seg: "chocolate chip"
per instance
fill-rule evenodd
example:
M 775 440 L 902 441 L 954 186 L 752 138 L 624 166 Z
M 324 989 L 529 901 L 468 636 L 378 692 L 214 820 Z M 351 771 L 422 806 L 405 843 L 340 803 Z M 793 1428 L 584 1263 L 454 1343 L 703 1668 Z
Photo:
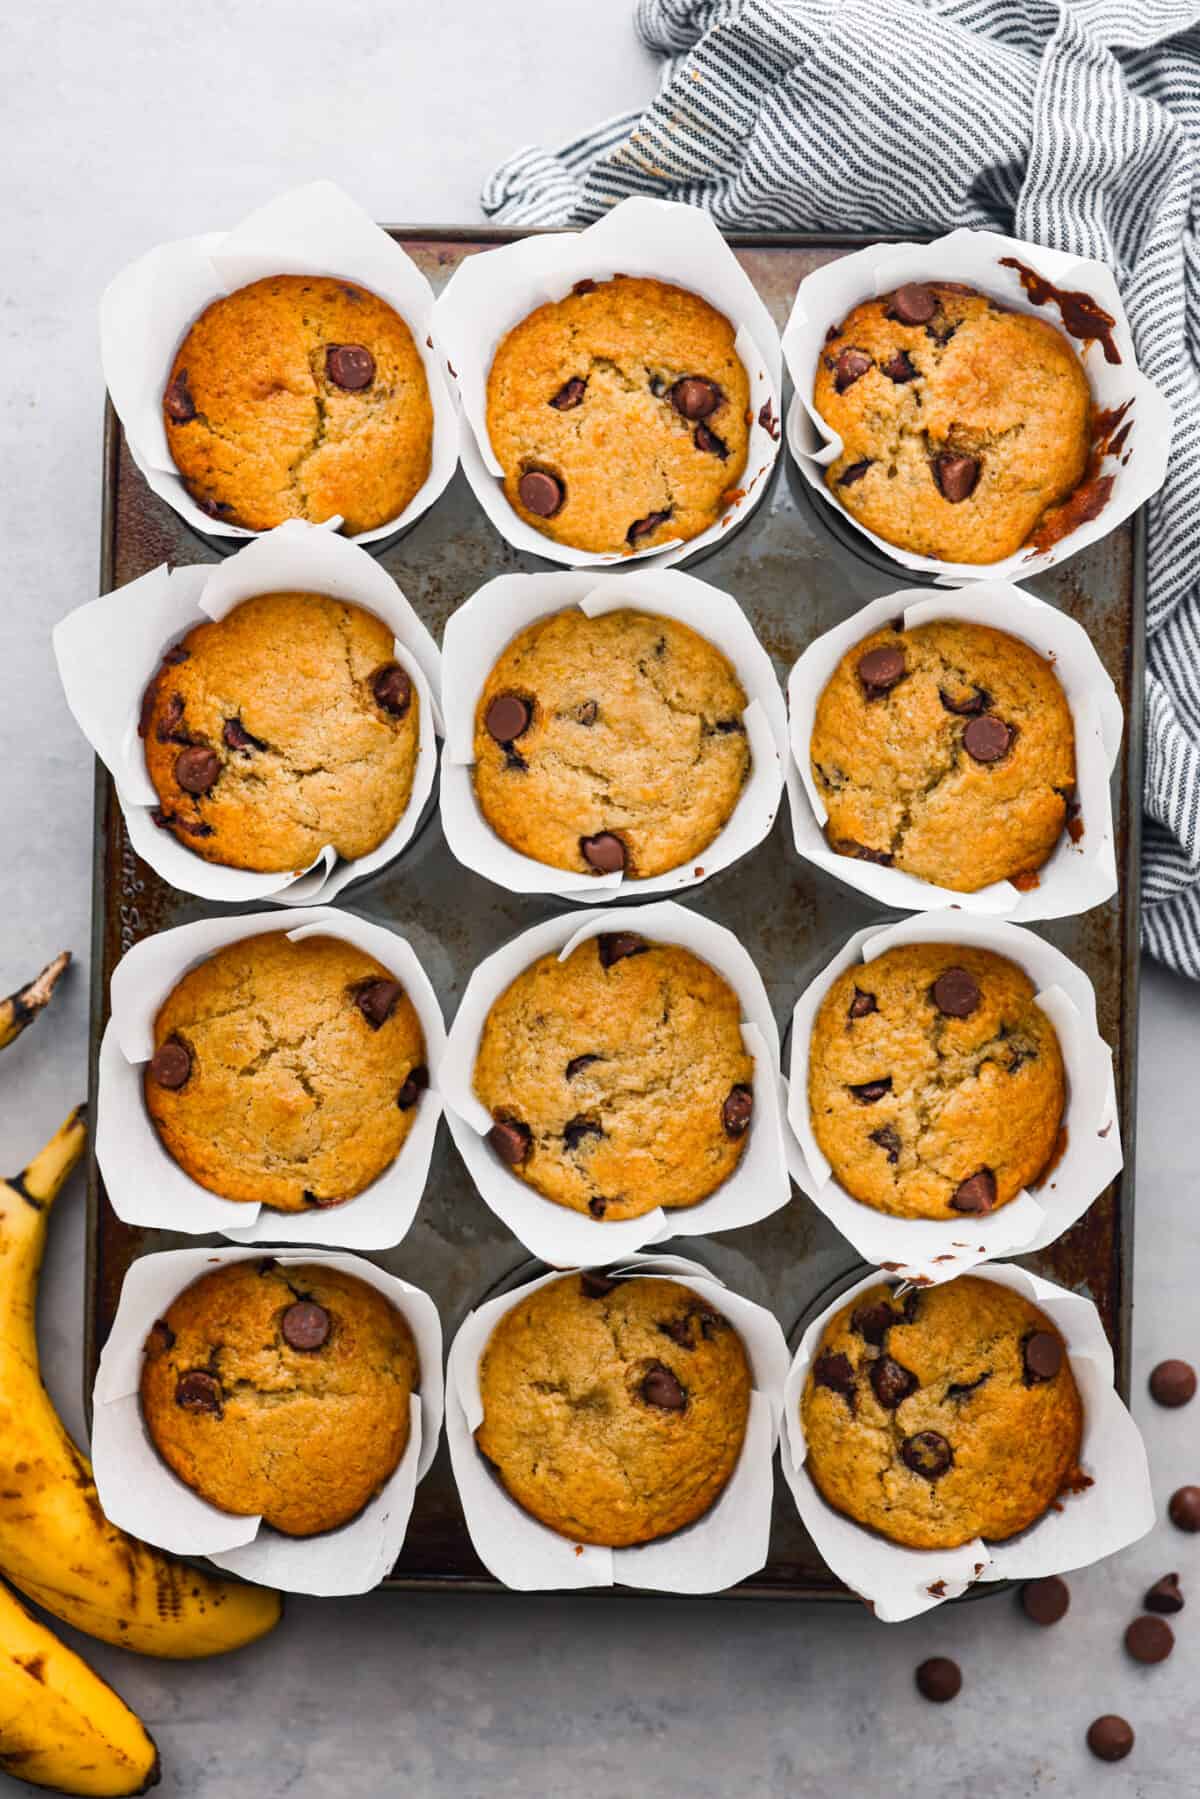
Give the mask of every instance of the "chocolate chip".
M 207 794 L 217 782 L 221 773 L 221 761 L 214 749 L 203 745 L 195 745 L 181 751 L 174 764 L 174 776 L 177 783 L 183 790 L 197 796 Z
M 403 1111 L 411 1109 L 417 1102 L 421 1093 L 429 1088 L 429 1071 L 426 1065 L 420 1064 L 410 1070 L 397 1095 L 397 1106 Z
M 997 1191 L 995 1177 L 990 1169 L 984 1168 L 966 1178 L 958 1187 L 949 1202 L 951 1208 L 960 1213 L 973 1214 L 986 1214 L 995 1206 Z
M 1161 1614 L 1176 1614 L 1184 1608 L 1184 1599 L 1180 1588 L 1178 1573 L 1171 1573 L 1163 1577 L 1148 1589 L 1143 1599 L 1143 1605 L 1149 1611 Z
M 182 1375 L 178 1381 L 175 1392 L 175 1402 L 181 1408 L 191 1412 L 221 1415 L 223 1408 L 223 1397 L 220 1385 L 214 1376 L 204 1370 L 193 1370 Z
M 595 724 L 598 713 L 598 703 L 593 699 L 582 702 L 575 710 L 574 717 L 579 724 L 589 727 Z
M 586 390 L 586 379 L 579 377 L 572 377 L 565 382 L 549 402 L 552 407 L 560 411 L 574 409 L 582 403 Z
M 398 718 L 404 716 L 410 707 L 412 696 L 412 682 L 406 670 L 398 663 L 388 663 L 375 672 L 371 678 L 371 689 L 376 702 L 381 709 Z
M 402 983 L 391 979 L 377 979 L 365 983 L 358 988 L 354 996 L 355 1003 L 372 1029 L 379 1030 L 390 1017 L 403 993 Z
M 374 379 L 376 368 L 375 360 L 371 352 L 364 346 L 357 344 L 329 345 L 326 350 L 326 372 L 328 379 L 341 389 L 351 391 L 359 391 L 368 387 Z
M 153 1325 L 146 1342 L 145 1354 L 157 1356 L 168 1351 L 176 1343 L 176 1335 L 164 1319 L 159 1319 Z
M 296 1351 L 313 1351 L 322 1347 L 328 1338 L 331 1323 L 328 1311 L 312 1300 L 300 1300 L 288 1307 L 283 1314 L 280 1328 L 286 1343 Z
M 971 716 L 980 713 L 990 702 L 990 696 L 983 689 L 975 687 L 969 695 L 964 698 L 952 698 L 944 688 L 939 687 L 939 697 L 944 710 L 958 716 Z
M 945 1703 L 955 1698 L 961 1689 L 962 1681 L 961 1671 L 954 1661 L 945 1657 L 932 1657 L 922 1662 L 915 1671 L 915 1680 L 918 1690 L 924 1698 L 935 1703 Z
M 825 1351 L 819 1355 L 813 1365 L 812 1374 L 815 1385 L 825 1387 L 845 1396 L 853 1395 L 855 1387 L 854 1372 L 849 1359 L 844 1353 Z
M 580 839 L 580 851 L 586 862 L 598 873 L 607 874 L 624 871 L 627 863 L 627 852 L 623 841 L 613 833 L 604 832 Z
M 606 1213 L 608 1201 L 604 1198 L 599 1196 L 595 1196 L 588 1200 L 588 1211 L 594 1219 L 602 1219 Z
M 1187 1404 L 1196 1393 L 1197 1379 L 1195 1371 L 1191 1365 L 1184 1361 L 1176 1359 L 1167 1359 L 1156 1365 L 1149 1378 L 1149 1388 L 1152 1396 L 1157 1403 L 1165 1407 L 1174 1408 Z
M 843 393 L 872 368 L 872 358 L 863 351 L 853 348 L 846 348 L 839 353 L 835 361 L 834 387 L 836 392 Z
M 706 419 L 717 409 L 721 399 L 720 390 L 711 382 L 699 377 L 690 376 L 678 380 L 669 391 L 670 402 L 682 417 L 692 422 Z
M 586 1053 L 570 1060 L 566 1066 L 565 1075 L 566 1080 L 572 1080 L 585 1069 L 592 1064 L 603 1059 L 598 1054 Z
M 863 478 L 871 466 L 871 459 L 863 459 L 847 466 L 838 477 L 838 486 L 843 487 L 852 485 Z
M 869 1133 L 869 1139 L 885 1151 L 888 1163 L 893 1166 L 898 1163 L 902 1145 L 899 1135 L 893 1126 L 887 1125 L 876 1131 Z
M 948 503 L 956 504 L 968 499 L 975 489 L 980 473 L 979 459 L 965 454 L 943 452 L 932 459 L 930 466 L 936 485 Z
M 854 840 L 841 838 L 830 840 L 835 853 L 881 866 L 892 866 L 894 857 L 891 852 L 871 848 Z
M 651 512 L 643 518 L 633 521 L 626 534 L 626 541 L 632 545 L 656 531 L 658 527 L 670 519 L 672 512 L 668 509 Z
M 883 373 L 896 384 L 905 384 L 916 378 L 918 372 L 905 350 L 896 350 L 886 362 L 881 365 Z
M 584 278 L 574 283 L 572 289 L 572 293 L 583 296 L 597 290 L 598 283 L 594 279 Z
M 693 439 L 696 448 L 702 452 L 714 454 L 723 461 L 728 458 L 729 452 L 726 444 L 704 424 L 699 424 L 694 432 Z
M 738 733 L 744 734 L 745 728 L 743 721 L 739 718 L 717 719 L 712 727 L 715 733 L 723 735 Z
M 901 1457 L 907 1467 L 922 1478 L 933 1481 L 944 1475 L 953 1464 L 953 1453 L 949 1442 L 938 1432 L 926 1430 L 909 1437 L 901 1444 Z
M 227 747 L 240 751 L 261 751 L 267 748 L 267 744 L 246 731 L 239 718 L 232 718 L 225 721 L 222 736 Z
M 963 743 L 969 755 L 978 763 L 989 764 L 999 761 L 1008 753 L 1016 734 L 1012 726 L 992 714 L 985 714 L 970 719 L 963 733 Z
M 917 1376 L 889 1356 L 882 1356 L 871 1364 L 869 1378 L 872 1389 L 880 1406 L 888 1410 L 895 1410 L 919 1385 Z
M 156 1084 L 168 1090 L 174 1091 L 183 1087 L 189 1078 L 192 1070 L 192 1056 L 187 1047 L 176 1037 L 170 1037 L 156 1050 L 149 1064 L 149 1074 Z
M 588 1136 L 602 1137 L 604 1133 L 600 1124 L 584 1115 L 578 1115 L 566 1123 L 563 1129 L 563 1137 L 566 1148 L 573 1152 Z
M 1063 1346 L 1060 1338 L 1051 1332 L 1035 1331 L 1023 1343 L 1024 1380 L 1027 1386 L 1049 1381 L 1057 1375 L 1063 1363 Z
M 857 675 L 869 698 L 877 697 L 891 690 L 902 680 L 906 672 L 906 661 L 904 651 L 897 646 L 882 646 L 866 653 L 857 664 Z
M 1124 1759 L 1134 1747 L 1135 1734 L 1128 1721 L 1116 1714 L 1105 1714 L 1095 1719 L 1088 1729 L 1086 1739 L 1088 1748 L 1096 1758 L 1108 1762 L 1114 1762 Z
M 753 1108 L 753 1092 L 751 1087 L 739 1082 L 732 1087 L 722 1105 L 722 1123 L 726 1134 L 733 1138 L 739 1138 L 745 1134 L 750 1125 Z
M 974 977 L 965 968 L 954 966 L 943 971 L 934 982 L 931 991 L 933 1001 L 939 1012 L 946 1016 L 958 1019 L 966 1019 L 973 1014 L 981 1002 L 981 991 Z
M 487 1134 L 487 1139 L 500 1159 L 510 1166 L 515 1167 L 523 1163 L 530 1153 L 532 1139 L 529 1127 L 519 1121 L 507 1120 L 497 1120 Z
M 528 703 L 517 694 L 503 693 L 494 697 L 487 708 L 484 721 L 486 730 L 497 743 L 503 745 L 510 744 L 527 730 L 531 721 L 532 711 Z
M 659 1409 L 680 1412 L 686 1408 L 687 1400 L 685 1391 L 673 1373 L 660 1363 L 652 1363 L 641 1383 L 640 1392 L 646 1403 Z
M 505 770 L 513 772 L 527 772 L 529 764 L 513 744 L 504 745 L 505 753 Z
M 551 518 L 560 510 L 565 498 L 565 487 L 559 479 L 545 471 L 535 469 L 524 472 L 518 484 L 518 493 L 521 501 L 528 511 L 539 517 Z
M 206 497 L 198 501 L 199 508 L 205 515 L 215 519 L 233 512 L 233 506 L 227 502 L 217 500 L 211 497 Z
M 632 932 L 600 933 L 596 940 L 600 963 L 606 970 L 619 961 L 646 952 L 650 946 L 641 936 Z
M 848 1017 L 852 1019 L 858 1019 L 874 1013 L 878 1010 L 876 997 L 873 993 L 860 989 L 856 986 L 852 1000 L 848 1009 Z
M 887 313 L 888 317 L 909 325 L 923 324 L 932 318 L 937 308 L 937 299 L 933 290 L 925 284 L 903 284 L 894 293 Z
M 1172 1523 L 1179 1529 L 1192 1533 L 1200 1531 L 1200 1486 L 1186 1485 L 1175 1491 L 1169 1502 L 1168 1514 Z
M 892 1090 L 892 1077 L 889 1076 L 859 1084 L 850 1085 L 849 1090 L 861 1104 L 874 1104 Z
M 1170 1626 L 1161 1616 L 1141 1616 L 1131 1622 L 1124 1635 L 1125 1648 L 1133 1659 L 1144 1664 L 1156 1664 L 1166 1659 L 1174 1648 L 1175 1638 Z
M 862 1305 L 855 1309 L 851 1317 L 851 1328 L 876 1348 L 882 1346 L 888 1331 L 897 1321 L 897 1314 L 885 1300 Z
M 1056 1575 L 1026 1582 L 1021 1591 L 1021 1604 L 1027 1618 L 1041 1626 L 1050 1626 L 1061 1620 L 1069 1608 L 1070 1594 L 1066 1582 Z
M 610 1295 L 620 1283 L 617 1279 L 591 1270 L 581 1272 L 580 1279 L 581 1294 L 585 1297 L 595 1301 Z
M 178 424 L 189 422 L 195 418 L 197 409 L 189 387 L 187 369 L 180 371 L 168 387 L 164 395 L 164 408 L 171 421 Z
M 954 1401 L 959 1401 L 971 1395 L 982 1387 L 991 1377 L 992 1370 L 986 1370 L 972 1381 L 959 1383 L 950 1383 L 946 1390 L 946 1399 Z

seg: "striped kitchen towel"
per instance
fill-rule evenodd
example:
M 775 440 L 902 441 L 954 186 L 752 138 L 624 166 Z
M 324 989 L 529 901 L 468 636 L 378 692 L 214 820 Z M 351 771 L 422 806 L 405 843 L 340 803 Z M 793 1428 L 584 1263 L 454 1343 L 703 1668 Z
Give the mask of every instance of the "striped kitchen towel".
M 1149 952 L 1176 970 L 1200 978 L 1200 234 L 1200 7 L 1180 0 L 639 0 L 636 17 L 642 40 L 666 59 L 660 92 L 648 109 L 616 118 L 555 153 L 529 148 L 512 156 L 485 185 L 483 207 L 502 222 L 585 225 L 628 194 L 650 194 L 701 206 L 728 229 L 940 231 L 958 226 L 992 228 L 1109 263 L 1118 276 L 1142 367 L 1162 387 L 1175 413 L 1175 441 L 1165 486 L 1150 508 L 1143 938 Z

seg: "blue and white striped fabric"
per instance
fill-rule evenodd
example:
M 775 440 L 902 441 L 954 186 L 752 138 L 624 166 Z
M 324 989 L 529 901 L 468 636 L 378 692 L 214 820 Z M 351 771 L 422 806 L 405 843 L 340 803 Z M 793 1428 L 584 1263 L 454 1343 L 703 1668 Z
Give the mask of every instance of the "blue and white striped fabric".
M 1200 7 L 1180 0 L 638 0 L 637 27 L 646 44 L 667 59 L 659 96 L 644 112 L 621 116 L 554 153 L 520 150 L 487 182 L 482 203 L 501 222 L 585 225 L 628 194 L 650 194 L 702 206 L 726 229 L 941 231 L 959 225 L 992 228 L 1109 263 L 1122 289 L 1142 366 L 1168 395 L 1177 423 L 1166 487 L 1150 508 L 1144 943 L 1154 957 L 1200 978 L 1200 246 Z

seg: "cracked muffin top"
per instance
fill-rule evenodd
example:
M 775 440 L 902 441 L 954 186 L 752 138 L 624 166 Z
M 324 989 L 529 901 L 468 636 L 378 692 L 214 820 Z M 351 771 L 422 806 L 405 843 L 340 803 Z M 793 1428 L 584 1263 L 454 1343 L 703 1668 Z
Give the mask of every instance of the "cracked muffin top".
M 1084 832 L 1075 799 L 1075 741 L 1071 710 L 1050 660 L 1018 638 L 971 621 L 944 619 L 906 630 L 884 625 L 844 655 L 817 702 L 810 746 L 812 777 L 829 813 L 825 836 L 836 853 L 896 868 L 955 891 L 971 892 L 1007 879 L 1022 889 L 1037 886 L 1037 872 L 1053 851 L 1066 822 L 1075 842 Z
M 849 967 L 832 983 L 815 1018 L 810 1042 L 808 1092 L 813 1132 L 839 1183 L 852 1197 L 876 1210 L 903 1217 L 950 1219 L 985 1214 L 1009 1203 L 1056 1159 L 1066 1098 L 1065 1072 L 1056 1031 L 1036 1002 L 1034 984 L 1019 966 L 993 952 L 962 944 L 918 944 L 894 947 L 870 962 Z
M 422 1029 L 412 1002 L 387 968 L 351 943 L 329 936 L 310 936 L 294 942 L 279 931 L 228 944 L 185 974 L 161 1006 L 154 1024 L 154 1052 L 143 1073 L 146 1105 L 165 1149 L 193 1180 L 227 1200 L 262 1204 L 286 1213 L 341 1203 L 363 1190 L 395 1160 L 409 1134 L 428 1078 Z
M 624 1548 L 665 1536 L 696 1520 L 717 1501 L 739 1461 L 749 1413 L 752 1377 L 741 1338 L 727 1319 L 683 1283 L 656 1277 L 617 1279 L 597 1271 L 569 1275 L 526 1295 L 500 1319 L 481 1358 L 478 1377 L 484 1413 L 475 1440 L 515 1502 L 549 1528 L 580 1543 Z
M 748 699 L 730 662 L 712 643 L 674 619 L 623 609 L 591 618 L 571 607 L 531 624 L 509 643 L 486 679 L 476 708 L 473 779 L 479 806 L 488 824 L 511 848 L 553 868 L 601 874 L 621 871 L 630 879 L 651 878 L 698 857 L 727 824 L 749 775 L 752 759 L 742 717 Z
M 1048 1317 L 1016 1291 L 983 1278 L 963 1276 L 948 1283 L 903 1294 L 885 1284 L 861 1291 L 827 1326 L 806 1382 L 801 1408 L 809 1474 L 822 1497 L 834 1508 L 897 1543 L 917 1549 L 951 1549 L 974 1539 L 1005 1541 L 1037 1521 L 1061 1495 L 1091 1484 L 1080 1468 L 1083 1409 L 1062 1336 Z
M 617 275 L 603 282 L 581 281 L 564 299 L 541 306 L 508 333 L 495 353 L 487 385 L 487 427 L 492 449 L 503 470 L 504 495 L 524 522 L 559 543 L 595 553 L 626 553 L 693 537 L 711 526 L 731 502 L 745 469 L 749 436 L 749 380 L 736 351 L 734 325 L 698 295 L 656 280 Z
M 176 1297 L 146 1338 L 140 1388 L 142 1415 L 154 1446 L 176 1475 L 210 1504 L 237 1515 L 262 1514 L 265 1524 L 284 1534 L 301 1537 L 336 1528 L 356 1516 L 387 1482 L 403 1456 L 410 1434 L 410 1397 L 419 1387 L 420 1371 L 414 1338 L 404 1317 L 377 1288 L 340 1270 L 318 1264 L 281 1266 L 270 1257 L 229 1264 L 204 1275 Z
M 1001 561 L 1021 548 L 1052 509 L 1064 502 L 1084 477 L 1091 443 L 1092 401 L 1088 380 L 1066 336 L 1045 320 L 1009 309 L 975 290 L 952 283 L 911 284 L 861 304 L 830 332 L 816 372 L 813 401 L 817 413 L 843 438 L 843 450 L 824 472 L 828 489 L 855 520 L 882 538 L 912 553 L 951 562 L 983 564 Z
M 505 1165 L 549 1200 L 609 1222 L 643 1215 L 657 1207 L 688 1207 L 705 1198 L 736 1170 L 752 1118 L 754 1061 L 743 1046 L 739 997 L 716 970 L 685 949 L 622 931 L 586 939 L 563 962 L 551 952 L 530 965 L 495 1002 L 483 1025 L 474 1071 L 474 1091 L 495 1120 L 488 1141 Z
M 154 821 L 206 861 L 261 872 L 301 872 L 329 845 L 347 860 L 373 851 L 397 825 L 409 802 L 419 747 L 419 694 L 395 656 L 392 630 L 373 614 L 349 603 L 316 594 L 283 592 L 249 598 L 219 621 L 200 624 L 169 650 L 146 690 L 139 725 L 149 775 L 161 802 Z
M 213 302 L 193 323 L 174 358 L 163 397 L 163 417 L 170 452 L 192 498 L 212 518 L 262 531 L 297 517 L 317 524 L 340 514 L 350 536 L 397 518 L 422 487 L 431 467 L 433 413 L 424 366 L 409 328 L 389 304 L 362 287 L 332 277 L 277 275 L 253 283 Z

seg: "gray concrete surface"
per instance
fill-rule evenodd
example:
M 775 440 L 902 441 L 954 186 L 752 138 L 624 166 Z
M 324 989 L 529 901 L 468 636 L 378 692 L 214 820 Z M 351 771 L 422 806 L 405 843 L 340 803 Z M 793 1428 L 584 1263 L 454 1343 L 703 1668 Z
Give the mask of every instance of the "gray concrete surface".
M 1072 1579 L 1072 1613 L 1056 1630 L 1037 1632 L 1003 1599 L 887 1629 L 858 1611 L 555 1598 L 295 1602 L 275 1638 L 245 1655 L 207 1666 L 157 1665 L 90 1645 L 87 1653 L 147 1719 L 165 1755 L 163 1794 L 191 1799 L 474 1795 L 861 1796 L 1180 1795 L 1200 1788 L 1200 1720 L 1194 1702 L 1200 1633 L 1200 1544 L 1163 1525 L 1124 1557 Z M 0 512 L 5 580 L 0 605 L 1 992 L 63 945 L 87 949 L 92 778 L 89 757 L 61 702 L 48 647 L 52 622 L 94 592 L 98 541 L 101 386 L 95 354 L 94 302 L 107 276 L 163 236 L 222 225 L 288 183 L 327 173 L 381 217 L 419 221 L 476 219 L 480 177 L 521 140 L 555 141 L 651 92 L 654 72 L 632 37 L 627 0 L 444 0 L 439 7 L 402 0 L 261 0 L 253 6 L 50 0 L 41 7 L 0 11 L 4 139 L 0 170 Z M 1161 1504 L 1180 1481 L 1200 1479 L 1200 1404 L 1182 1415 L 1159 1412 L 1144 1397 L 1146 1371 L 1166 1353 L 1200 1360 L 1196 1289 L 1200 1228 L 1193 1120 L 1199 1072 L 1196 991 L 1148 967 L 1144 987 L 1134 1390 Z M 84 1091 L 86 987 L 82 966 L 50 1014 L 5 1058 L 0 1077 L 0 1166 L 18 1167 Z M 69 1421 L 79 1428 L 83 1194 L 77 1182 L 56 1219 L 41 1317 L 47 1380 Z M 1148 1580 L 1176 1567 L 1191 1595 L 1172 1661 L 1147 1671 L 1125 1661 L 1119 1636 Z M 1117 1768 L 1094 1763 L 1082 1745 L 1088 1720 L 1106 1709 L 1126 1713 L 1139 1733 L 1133 1757 Z M 931 1708 L 912 1691 L 912 1667 L 933 1651 L 958 1657 L 965 1691 L 952 1707 Z

